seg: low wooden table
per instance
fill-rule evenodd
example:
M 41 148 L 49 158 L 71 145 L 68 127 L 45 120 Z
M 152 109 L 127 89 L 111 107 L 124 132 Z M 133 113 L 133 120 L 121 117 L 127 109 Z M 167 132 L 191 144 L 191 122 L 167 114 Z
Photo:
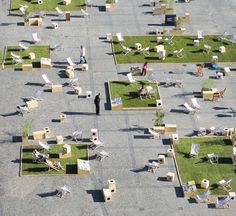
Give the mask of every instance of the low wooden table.
M 89 161 L 80 159 L 77 159 L 77 174 L 90 174 L 90 166 Z

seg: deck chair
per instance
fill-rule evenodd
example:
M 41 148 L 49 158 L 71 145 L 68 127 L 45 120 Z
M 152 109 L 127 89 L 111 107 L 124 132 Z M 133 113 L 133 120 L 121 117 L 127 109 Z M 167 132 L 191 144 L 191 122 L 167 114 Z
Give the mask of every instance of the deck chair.
M 222 98 L 224 97 L 224 94 L 226 90 L 226 88 L 224 88 L 224 89 L 219 91 L 219 97 Z
M 219 209 L 229 208 L 229 202 L 231 199 L 231 197 L 230 196 L 226 196 L 228 197 L 223 197 L 225 198 L 221 199 L 218 198 L 215 204 L 215 206 L 218 210 Z
M 156 132 L 150 128 L 149 127 L 148 132 L 154 136 L 154 138 L 160 138 L 160 133 Z
M 16 58 L 12 57 L 12 61 L 14 64 L 15 65 L 23 63 L 25 61 L 21 58 Z
M 211 193 L 209 189 L 207 192 L 206 190 L 206 192 L 202 194 L 196 195 L 196 202 L 199 203 L 204 203 L 209 202 L 209 198 L 208 198 Z
M 183 48 L 179 49 L 181 50 L 175 50 L 173 53 L 174 56 L 180 58 L 184 57 L 183 56 Z
M 207 154 L 207 156 L 211 164 L 219 163 L 218 162 L 218 158 L 219 158 L 217 154 L 211 153 L 209 154 Z
M 230 186 L 230 182 L 233 180 L 231 179 L 227 181 L 224 179 L 223 179 L 219 181 L 220 186 L 222 186 L 224 190 L 228 192 L 232 190 L 232 187 Z
M 71 193 L 71 191 L 70 187 L 69 187 L 65 185 L 64 186 L 59 188 L 58 190 L 57 188 L 57 194 L 56 195 L 61 198 L 64 198 L 67 194 Z
M 200 127 L 198 131 L 198 136 L 206 136 L 207 135 L 207 131 L 206 128 L 202 127 Z
M 181 88 L 183 83 L 183 81 L 179 79 L 177 79 L 174 83 L 174 87 L 176 87 Z
M 137 81 L 133 78 L 132 73 L 129 73 L 127 74 L 126 75 L 130 83 L 135 83 Z
M 145 47 L 147 48 L 142 48 L 139 50 L 140 54 L 144 55 L 145 56 L 150 56 L 150 51 L 149 53 L 150 47 Z
M 174 44 L 173 40 L 174 36 L 170 37 L 166 37 L 164 40 L 164 42 L 170 45 L 174 45 Z
M 32 153 L 33 157 L 34 155 L 33 163 L 41 162 L 45 162 L 49 157 L 49 154 L 43 154 L 38 151 L 35 149 Z
M 38 143 L 42 148 L 46 150 L 50 150 L 51 149 L 51 145 L 50 145 L 39 140 Z
M 52 46 L 51 49 L 52 51 L 61 50 L 61 51 L 65 49 L 62 48 L 63 43 L 62 42 L 54 45 L 53 44 L 53 48 Z
M 132 49 L 122 44 L 120 44 L 122 48 L 123 53 L 126 55 L 132 51 Z
M 39 101 L 42 100 L 40 96 L 42 95 L 43 91 L 44 90 L 40 89 L 36 91 L 30 98 L 30 100 L 35 100 Z
M 37 33 L 32 33 L 33 44 L 34 43 L 39 43 L 41 41 L 40 38 L 39 38 Z
M 22 57 L 13 53 L 14 52 L 10 52 L 11 57 L 17 59 L 21 59 Z
M 81 13 L 82 13 L 84 17 L 89 17 L 89 13 L 87 12 L 83 9 L 81 9 Z
M 64 16 L 65 13 L 58 7 L 56 7 L 55 9 L 57 12 L 59 17 L 60 16 Z
M 17 106 L 17 110 L 19 116 L 20 114 L 22 117 L 26 114 L 31 112 L 30 111 L 28 107 L 24 105 L 25 106 Z
M 74 88 L 79 86 L 78 79 L 79 78 L 73 78 L 75 79 L 70 79 L 68 84 L 69 86 L 70 87 Z
M 95 141 L 91 141 L 93 142 L 89 147 L 93 150 L 94 150 L 100 147 L 104 147 L 104 143 L 99 140 L 93 140 Z
M 59 161 L 55 161 L 53 162 L 48 159 L 46 159 L 45 162 L 46 166 L 47 164 L 48 171 L 56 170 L 57 171 L 62 170 L 60 169 L 64 170 L 64 168 L 62 167 L 60 162 Z
M 125 41 L 121 33 L 116 33 L 117 38 L 119 43 L 125 43 Z
M 19 43 L 19 46 L 22 51 L 24 50 L 28 50 L 30 48 L 26 46 L 21 43 Z
M 204 44 L 204 47 L 203 52 L 210 53 L 211 49 L 211 46 L 210 46 L 206 44 Z
M 71 57 L 67 57 L 67 59 L 66 59 L 68 63 L 71 67 L 74 67 L 78 65 L 76 64 L 72 61 Z
M 192 108 L 186 101 L 184 104 L 184 108 L 185 107 L 187 112 L 193 114 L 196 112 L 196 109 Z
M 146 86 L 145 90 L 146 88 L 147 97 L 152 98 L 153 95 L 155 97 L 156 92 L 157 92 L 155 88 L 154 90 L 152 86 Z
M 76 95 L 77 93 L 78 97 L 80 95 L 82 95 L 82 88 L 78 86 L 73 88 Z
M 197 156 L 198 156 L 199 150 L 199 144 L 194 143 L 193 142 L 191 146 L 190 157 Z
M 21 5 L 19 9 L 19 11 L 23 14 L 21 15 L 25 15 L 27 8 L 28 10 L 28 5 Z
M 154 173 L 157 169 L 158 167 L 159 169 L 159 163 L 154 161 L 150 162 L 146 165 L 148 169 L 148 172 L 150 172 Z
M 222 40 L 226 40 L 228 35 L 228 34 L 229 33 L 225 32 L 217 39 Z
M 200 106 L 197 101 L 197 98 L 191 98 L 192 107 L 195 109 L 200 109 Z
M 76 131 L 72 132 L 72 140 L 75 140 L 77 143 L 78 140 L 82 140 L 82 131 Z
M 200 31 L 197 31 L 197 39 L 202 40 L 200 39 L 204 39 L 204 34 L 202 30 L 198 30 Z
M 106 151 L 102 150 L 103 151 L 97 151 L 96 154 L 96 159 L 100 161 L 101 161 L 106 158 L 110 156 L 109 155 Z
M 52 82 L 51 82 L 46 74 L 42 74 L 44 75 L 41 75 L 45 83 L 44 84 L 44 85 L 48 84 L 52 84 Z
M 234 35 L 228 40 L 230 43 L 234 43 L 232 44 L 236 43 L 236 35 Z

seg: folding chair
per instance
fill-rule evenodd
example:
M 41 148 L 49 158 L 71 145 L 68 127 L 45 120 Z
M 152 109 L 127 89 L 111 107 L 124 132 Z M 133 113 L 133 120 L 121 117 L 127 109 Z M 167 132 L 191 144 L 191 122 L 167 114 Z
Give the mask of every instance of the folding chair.
M 126 75 L 130 83 L 135 83 L 137 81 L 133 78 L 132 73 L 129 73 L 127 74 Z
M 94 150 L 100 147 L 104 147 L 104 143 L 99 140 L 93 140 L 95 141 L 91 141 L 93 142 L 89 147 L 93 150 Z
M 81 11 L 84 17 L 89 17 L 90 16 L 89 13 L 82 9 L 81 10 Z
M 204 34 L 202 30 L 198 30 L 200 31 L 197 31 L 197 39 L 202 40 L 200 39 L 204 39 Z
M 199 203 L 204 203 L 209 202 L 209 198 L 208 198 L 211 193 L 209 189 L 207 192 L 206 190 L 206 192 L 202 194 L 196 195 L 196 202 Z
M 170 37 L 166 37 L 164 40 L 164 42 L 170 45 L 174 45 L 174 44 L 173 40 L 174 36 Z
M 206 136 L 207 133 L 206 128 L 202 127 L 200 127 L 198 131 L 198 136 Z
M 67 57 L 67 59 L 66 59 L 68 63 L 71 67 L 74 67 L 78 65 L 76 64 L 72 61 L 71 57 Z
M 120 44 L 122 48 L 123 53 L 126 55 L 132 51 L 132 49 L 122 44 Z
M 183 48 L 179 49 L 181 50 L 175 50 L 173 53 L 174 56 L 180 58 L 184 57 L 183 56 Z
M 65 13 L 58 7 L 56 7 L 55 9 L 57 12 L 59 17 L 60 16 L 64 16 Z
M 193 108 L 186 102 L 185 101 L 184 106 L 188 112 L 189 113 L 194 114 L 196 111 L 197 110 Z
M 97 151 L 96 154 L 96 159 L 100 161 L 101 161 L 106 158 L 110 156 L 109 155 L 106 151 L 102 150 L 103 151 Z
M 168 77 L 165 82 L 164 86 L 167 87 L 175 86 L 174 85 L 174 83 L 172 78 L 170 77 Z
M 64 169 L 59 161 L 55 161 L 53 162 L 48 159 L 46 159 L 45 162 L 46 166 L 47 164 L 48 171 L 57 170 L 55 171 L 63 170 L 64 170 Z
M 229 208 L 229 202 L 231 199 L 231 197 L 230 196 L 226 196 L 228 197 L 223 197 L 225 198 L 221 199 L 218 198 L 215 204 L 215 206 L 218 210 L 219 209 Z
M 234 43 L 232 44 L 236 43 L 236 35 L 234 35 L 228 40 L 230 43 Z
M 211 153 L 209 154 L 207 154 L 207 156 L 211 164 L 212 163 L 213 164 L 218 163 L 218 158 L 219 158 L 217 154 Z
M 22 59 L 22 57 L 13 53 L 14 52 L 10 52 L 11 57 L 17 59 Z
M 193 142 L 191 146 L 190 157 L 197 156 L 198 156 L 199 150 L 199 144 L 194 143 Z
M 74 90 L 74 88 L 79 86 L 78 79 L 79 78 L 73 78 L 75 79 L 70 79 L 69 82 L 69 87 L 72 87 Z
M 44 85 L 48 84 L 52 84 L 52 82 L 51 82 L 46 74 L 42 74 L 44 75 L 41 75 L 45 83 Z
M 150 47 L 145 47 L 147 48 L 141 48 L 139 51 L 141 52 L 139 53 L 145 56 L 150 56 L 150 51 L 149 53 Z
M 181 80 L 176 80 L 174 83 L 174 87 L 176 87 L 181 88 L 183 83 L 183 81 Z
M 17 111 L 19 116 L 20 115 L 23 117 L 25 114 L 30 113 L 29 107 L 28 109 L 27 106 L 23 105 L 25 106 L 17 106 Z
M 228 192 L 232 190 L 232 187 L 230 186 L 230 182 L 233 180 L 231 179 L 227 181 L 224 179 L 223 179 L 219 181 L 220 186 L 222 186 L 224 190 Z
M 23 63 L 25 61 L 21 58 L 16 58 L 12 57 L 12 61 L 14 64 L 15 65 Z
M 39 140 L 38 143 L 42 148 L 46 150 L 50 150 L 51 149 L 51 145 L 50 145 Z
M 19 9 L 19 11 L 23 14 L 21 15 L 25 15 L 27 8 L 28 10 L 28 5 L 21 5 Z
M 119 43 L 125 43 L 125 41 L 121 33 L 116 33 L 117 38 Z
M 146 165 L 148 167 L 148 171 L 154 173 L 157 169 L 158 167 L 159 169 L 159 163 L 154 161 L 150 162 Z
M 225 32 L 217 39 L 222 40 L 226 40 L 228 35 L 228 34 L 229 33 Z
M 40 97 L 43 92 L 43 89 L 40 89 L 36 91 L 30 98 L 30 101 L 32 99 L 33 100 L 37 100 L 38 101 L 42 100 Z
M 57 189 L 57 196 L 61 198 L 64 198 L 67 194 L 71 193 L 71 188 L 65 185 L 62 187 L 59 188 L 61 189 Z
M 155 88 L 154 90 L 152 86 L 146 86 L 146 88 L 145 88 L 147 93 L 147 97 L 152 98 L 153 95 L 155 97 L 156 92 L 157 92 Z
M 204 47 L 203 52 L 210 53 L 211 49 L 211 46 L 210 46 L 206 44 L 204 44 Z
M 32 153 L 33 157 L 34 155 L 33 163 L 41 162 L 45 162 L 49 157 L 49 154 L 43 154 L 38 151 L 35 149 Z
M 21 50 L 28 50 L 30 48 L 26 46 L 21 43 L 19 43 L 19 46 Z
M 40 38 L 39 38 L 37 33 L 32 33 L 32 38 L 34 43 L 39 43 L 41 41 Z
M 200 109 L 200 106 L 197 101 L 197 98 L 191 98 L 192 106 L 194 109 Z
M 154 136 L 154 138 L 160 138 L 160 136 L 161 138 L 160 133 L 156 132 L 150 128 L 149 127 L 148 132 Z
M 72 132 L 72 140 L 75 140 L 77 143 L 78 140 L 82 140 L 82 131 L 76 131 Z

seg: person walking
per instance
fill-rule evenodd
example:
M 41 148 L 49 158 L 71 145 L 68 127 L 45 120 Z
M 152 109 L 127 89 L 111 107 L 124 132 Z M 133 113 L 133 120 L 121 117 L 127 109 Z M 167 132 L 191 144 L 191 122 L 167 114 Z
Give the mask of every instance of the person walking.
M 145 62 L 143 66 L 141 75 L 145 76 L 146 74 L 146 73 L 148 66 L 148 62 Z
M 81 46 L 80 49 L 81 47 L 80 56 L 80 64 L 83 63 L 87 64 L 85 63 L 87 63 L 85 55 L 85 49 L 82 44 Z
M 100 115 L 100 93 L 98 93 L 95 97 L 94 102 L 96 109 L 96 115 Z

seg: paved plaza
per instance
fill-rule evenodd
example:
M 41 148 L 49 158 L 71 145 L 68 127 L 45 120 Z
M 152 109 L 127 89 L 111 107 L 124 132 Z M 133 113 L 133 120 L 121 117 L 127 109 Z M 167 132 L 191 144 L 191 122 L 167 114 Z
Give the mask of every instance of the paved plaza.
M 23 18 L 16 14 L 9 14 L 10 0 L 0 0 L 0 49 L 3 53 L 5 45 L 17 45 L 21 41 L 31 41 L 31 34 L 36 31 L 41 39 L 41 45 L 54 45 L 63 41 L 63 50 L 51 51 L 51 57 L 53 65 L 52 69 L 35 69 L 31 72 L 8 69 L 1 70 L 0 104 L 0 171 L 0 216 L 25 216 L 32 215 L 39 216 L 43 215 L 54 216 L 120 216 L 143 215 L 147 216 L 158 215 L 162 216 L 167 215 L 219 215 L 235 215 L 236 204 L 235 200 L 230 203 L 230 208 L 223 210 L 216 209 L 209 204 L 197 204 L 184 197 L 177 177 L 173 182 L 162 181 L 168 172 L 177 172 L 172 158 L 167 158 L 165 163 L 154 174 L 141 170 L 149 160 L 156 159 L 159 153 L 165 153 L 170 146 L 166 136 L 162 140 L 150 139 L 146 136 L 148 128 L 153 127 L 155 116 L 155 110 L 137 111 L 111 111 L 107 84 L 108 80 L 127 80 L 126 74 L 132 65 L 142 66 L 142 64 L 126 64 L 116 65 L 112 52 L 111 43 L 106 40 L 106 33 L 110 32 L 114 35 L 121 31 L 123 36 L 142 35 L 147 35 L 157 29 L 163 29 L 164 16 L 150 14 L 151 7 L 147 6 L 147 0 L 120 0 L 111 12 L 104 12 L 105 0 L 93 0 L 93 6 L 88 8 L 89 17 L 80 17 L 81 12 L 72 12 L 71 22 L 57 21 L 60 27 L 56 30 L 48 28 L 54 20 L 58 19 L 55 12 L 48 12 L 41 26 L 26 27 L 21 25 Z M 91 138 L 91 128 L 98 128 L 100 138 L 105 144 L 105 149 L 111 156 L 101 162 L 91 159 L 91 174 L 82 176 L 76 175 L 30 176 L 19 177 L 20 163 L 20 151 L 21 143 L 18 138 L 21 134 L 21 125 L 25 119 L 34 119 L 32 132 L 48 126 L 55 136 L 60 135 L 66 137 L 76 130 L 83 130 L 83 138 Z M 196 63 L 180 64 L 149 64 L 155 73 L 158 81 L 162 83 L 169 77 L 183 80 L 183 87 L 179 88 L 159 86 L 163 103 L 165 115 L 165 123 L 176 124 L 179 136 L 189 136 L 200 127 L 208 127 L 213 126 L 220 128 L 236 126 L 236 58 L 234 63 L 225 63 L 219 65 L 231 67 L 232 75 L 220 80 L 215 80 L 217 89 L 226 89 L 224 98 L 214 102 L 197 98 L 202 109 L 194 115 L 183 113 L 184 108 L 180 106 L 200 92 L 201 86 L 204 79 L 214 74 L 213 70 L 207 69 L 203 78 L 193 75 L 196 71 Z M 186 35 L 196 35 L 197 30 L 203 30 L 205 34 L 222 34 L 225 30 L 230 34 L 236 34 L 236 0 L 194 0 L 189 3 L 175 3 L 176 15 L 183 16 L 185 12 L 191 12 L 191 19 L 190 24 L 185 24 Z M 92 99 L 87 99 L 70 93 L 72 89 L 67 86 L 63 86 L 63 93 L 54 94 L 48 91 L 46 86 L 38 107 L 23 117 L 15 114 L 17 106 L 23 104 L 23 99 L 31 96 L 36 90 L 41 88 L 42 79 L 41 75 L 45 73 L 54 84 L 64 84 L 70 80 L 63 75 L 67 64 L 66 58 L 70 56 L 75 62 L 79 63 L 80 45 L 85 47 L 89 70 L 85 71 L 76 70 L 75 73 L 83 90 L 83 95 L 87 91 L 92 91 L 93 95 Z M 112 178 L 117 181 L 117 191 L 111 203 L 105 203 L 100 191 L 105 181 Z M 64 200 L 52 195 L 57 186 L 70 185 L 72 192 Z M 101 112 L 100 116 L 95 115 L 94 96 L 101 92 Z M 68 116 L 62 124 L 55 121 L 62 112 Z M 89 156 L 93 157 L 95 151 L 89 150 Z

